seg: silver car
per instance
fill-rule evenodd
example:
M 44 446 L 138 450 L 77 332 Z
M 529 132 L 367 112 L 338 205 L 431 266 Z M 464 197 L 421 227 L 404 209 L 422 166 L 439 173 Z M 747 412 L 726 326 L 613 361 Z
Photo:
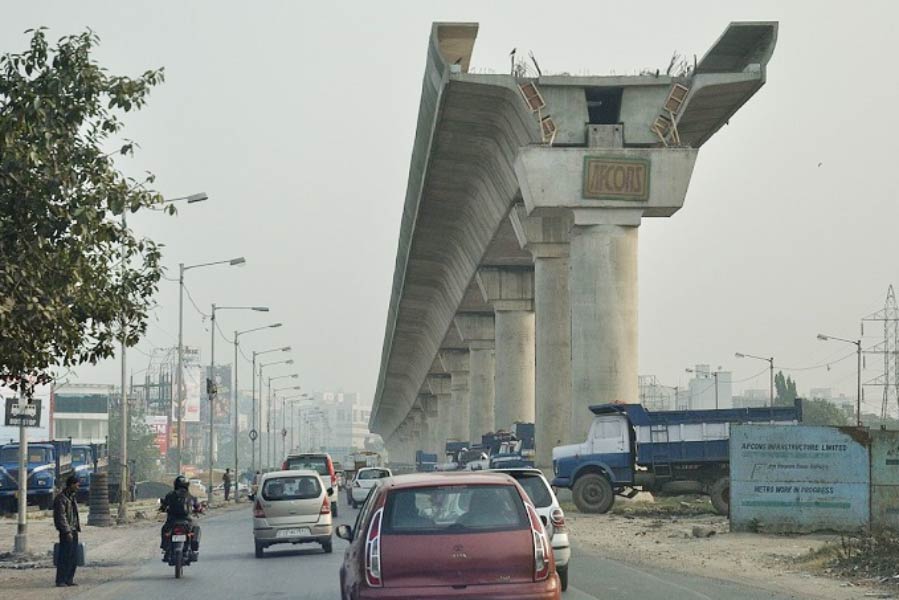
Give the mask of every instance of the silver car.
M 276 544 L 320 543 L 325 553 L 332 553 L 332 521 L 330 491 L 325 488 L 317 472 L 309 470 L 289 470 L 264 473 L 259 483 L 259 492 L 256 497 L 253 510 L 253 531 L 256 557 L 261 558 L 266 547 Z
M 550 538 L 557 569 L 563 591 L 567 590 L 568 584 L 568 566 L 571 554 L 571 550 L 564 513 L 548 481 L 539 469 L 526 467 L 518 468 L 493 468 L 489 472 L 500 472 L 509 475 L 519 483 L 531 499 L 543 523 Z
M 357 474 L 350 489 L 350 501 L 353 508 L 357 508 L 359 505 L 363 504 L 371 491 L 382 479 L 393 476 L 390 469 L 378 467 L 369 467 L 360 469 Z

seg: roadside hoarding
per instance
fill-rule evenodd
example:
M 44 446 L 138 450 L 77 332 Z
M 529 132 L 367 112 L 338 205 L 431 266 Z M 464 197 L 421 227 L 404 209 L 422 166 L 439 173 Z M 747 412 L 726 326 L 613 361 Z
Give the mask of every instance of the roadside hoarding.
M 183 422 L 200 422 L 200 415 L 201 398 L 205 393 L 205 385 L 204 370 L 202 366 L 194 364 L 186 364 L 183 368 L 183 414 L 182 418 Z M 172 419 L 177 421 L 178 417 L 177 375 L 172 379 L 173 391 L 173 410 Z
M 167 452 L 167 430 L 168 424 L 166 415 L 149 415 L 145 417 L 145 421 L 148 427 L 154 434 L 154 445 L 159 451 L 160 457 L 165 457 Z
M 871 435 L 871 529 L 886 529 L 899 530 L 899 431 L 872 430 Z
M 730 438 L 731 526 L 733 530 L 755 530 L 781 532 L 805 532 L 819 530 L 855 532 L 869 525 L 870 511 L 869 436 L 865 429 L 803 426 L 754 425 L 733 425 Z

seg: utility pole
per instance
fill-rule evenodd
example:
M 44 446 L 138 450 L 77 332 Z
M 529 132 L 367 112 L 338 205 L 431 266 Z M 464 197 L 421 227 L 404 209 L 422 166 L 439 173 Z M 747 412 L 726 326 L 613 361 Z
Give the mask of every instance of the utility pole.
M 234 421 L 233 432 L 234 460 L 234 498 L 235 504 L 239 502 L 239 464 L 238 444 L 239 426 L 238 420 L 239 416 L 238 393 L 238 338 L 239 334 L 236 329 L 234 332 L 234 358 L 233 365 L 234 373 L 233 400 L 233 417 Z
M 184 263 L 179 263 L 179 314 L 178 343 L 176 381 L 177 415 L 177 467 L 176 472 L 179 476 L 182 471 L 183 426 L 183 311 L 184 277 L 185 267 Z
M 28 477 L 27 462 L 28 442 L 26 432 L 24 416 L 21 416 L 19 427 L 19 449 L 18 464 L 19 468 L 18 489 L 18 501 L 17 532 L 14 539 L 14 553 L 23 554 L 27 552 L 28 545 L 27 540 L 27 481 Z M 19 385 L 19 406 L 25 405 L 25 383 L 20 378 Z
M 207 462 L 208 468 L 208 499 L 211 507 L 213 498 L 213 474 L 214 462 L 213 458 L 214 446 L 214 399 L 217 395 L 217 386 L 215 370 L 215 333 L 216 325 L 215 320 L 216 306 L 214 302 L 211 306 L 211 324 L 210 328 L 211 334 L 210 377 L 207 383 L 208 408 L 209 416 L 209 429 L 208 458 Z
M 256 361 L 257 351 L 252 351 L 252 369 L 251 373 L 252 385 L 252 394 L 251 423 L 252 421 L 251 431 L 256 431 L 257 439 L 258 439 L 256 412 L 257 408 L 256 397 Z M 251 439 L 251 473 L 255 474 L 256 468 L 256 440 Z
M 126 494 L 129 490 L 128 455 L 127 449 L 129 426 L 128 403 L 128 394 L 126 390 L 126 323 L 123 317 L 121 324 L 121 342 L 120 346 L 121 358 L 120 374 L 121 396 L 121 464 L 119 492 L 119 503 L 117 515 L 117 524 L 122 525 L 127 523 L 127 511 Z M 128 211 L 122 211 L 122 228 L 127 229 L 126 215 Z M 121 267 L 124 274 L 125 262 L 123 258 Z

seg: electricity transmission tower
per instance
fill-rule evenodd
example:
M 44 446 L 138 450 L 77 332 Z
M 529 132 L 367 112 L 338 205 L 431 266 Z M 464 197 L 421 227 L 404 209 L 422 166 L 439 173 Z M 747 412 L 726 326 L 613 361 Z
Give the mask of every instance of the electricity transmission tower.
M 864 322 L 881 323 L 883 328 L 883 340 L 869 350 L 864 350 L 865 354 L 883 355 L 883 372 L 867 382 L 864 386 L 883 387 L 882 397 L 881 418 L 885 419 L 888 415 L 891 406 L 896 406 L 899 410 L 899 308 L 897 304 L 893 286 L 889 285 L 884 308 L 862 318 L 861 332 L 864 337 Z

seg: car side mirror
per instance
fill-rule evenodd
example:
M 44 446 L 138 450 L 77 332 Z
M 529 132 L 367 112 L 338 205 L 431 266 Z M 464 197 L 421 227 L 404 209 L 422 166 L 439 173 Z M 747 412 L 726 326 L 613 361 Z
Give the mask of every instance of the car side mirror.
M 351 526 L 344 524 L 337 526 L 336 533 L 337 537 L 351 542 L 353 539 L 353 532 Z
M 327 490 L 327 495 L 333 495 L 334 491 L 333 487 L 329 487 Z

